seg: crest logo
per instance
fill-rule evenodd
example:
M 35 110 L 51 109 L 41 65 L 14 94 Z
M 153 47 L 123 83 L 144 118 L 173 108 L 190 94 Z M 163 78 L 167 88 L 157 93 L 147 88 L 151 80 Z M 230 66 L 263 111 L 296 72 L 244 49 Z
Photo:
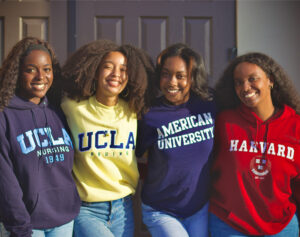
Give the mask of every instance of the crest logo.
M 255 179 L 264 179 L 265 176 L 270 172 L 271 168 L 271 164 L 270 159 L 269 161 L 266 157 L 260 156 L 256 156 L 251 160 L 250 165 L 251 172 L 255 175 Z

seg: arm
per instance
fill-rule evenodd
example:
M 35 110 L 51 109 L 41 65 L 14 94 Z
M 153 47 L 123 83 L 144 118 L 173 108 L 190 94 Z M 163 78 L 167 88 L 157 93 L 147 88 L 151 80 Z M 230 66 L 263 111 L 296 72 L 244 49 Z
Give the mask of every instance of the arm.
M 4 129 L 1 125 L 0 138 L 0 198 L 0 215 L 1 219 L 4 224 L 6 229 L 10 232 L 11 237 L 31 237 L 32 227 L 30 221 L 30 216 L 22 199 L 23 193 L 13 169 L 13 164 L 10 157 L 10 147 L 6 138 L 4 135 Z
M 140 179 L 143 180 L 145 179 L 147 175 L 148 165 L 148 153 L 147 151 L 140 157 L 136 157 L 138 158 L 137 162 L 138 160 L 138 168 L 140 176 Z
M 148 165 L 148 146 L 146 143 L 147 139 L 149 140 L 148 136 L 150 135 L 147 133 L 148 129 L 143 120 L 139 120 L 138 123 L 137 142 L 135 153 L 138 160 L 138 167 L 140 175 L 140 179 L 144 180 L 147 175 Z

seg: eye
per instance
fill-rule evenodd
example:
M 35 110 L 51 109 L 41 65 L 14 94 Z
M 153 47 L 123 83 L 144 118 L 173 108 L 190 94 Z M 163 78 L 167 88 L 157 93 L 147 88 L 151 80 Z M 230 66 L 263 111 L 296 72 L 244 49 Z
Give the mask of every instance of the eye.
M 169 73 L 165 71 L 162 71 L 161 73 L 161 77 L 165 77 L 163 78 L 169 77 Z
M 127 68 L 125 67 L 123 67 L 119 69 L 121 70 L 119 71 L 123 72 L 127 72 Z
M 114 67 L 110 64 L 106 63 L 104 65 L 103 63 L 103 68 L 106 69 L 111 69 Z
M 50 68 L 45 68 L 44 71 L 48 73 L 52 71 L 53 70 L 49 67 Z
M 178 74 L 177 73 L 176 78 L 180 80 L 181 79 L 185 79 L 186 77 L 186 75 L 184 74 Z
M 27 73 L 35 73 L 36 71 L 36 69 L 34 68 L 26 68 L 24 71 Z
M 234 81 L 234 85 L 235 87 L 239 86 L 243 85 L 242 84 L 241 80 L 235 79 Z
M 249 82 L 254 82 L 258 79 L 255 77 L 251 77 L 247 80 L 249 80 Z

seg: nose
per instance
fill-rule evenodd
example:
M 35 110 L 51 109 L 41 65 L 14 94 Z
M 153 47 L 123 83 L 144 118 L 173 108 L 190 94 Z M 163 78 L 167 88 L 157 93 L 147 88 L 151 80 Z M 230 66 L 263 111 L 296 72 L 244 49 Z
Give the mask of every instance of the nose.
M 38 79 L 43 79 L 45 75 L 44 76 L 45 72 L 44 74 L 43 69 L 42 71 L 41 69 L 37 71 L 38 75 L 37 76 Z
M 251 87 L 250 83 L 248 81 L 244 81 L 246 82 L 243 82 L 242 87 L 243 91 L 248 91 Z
M 176 85 L 177 84 L 177 80 L 176 75 L 170 75 L 169 81 L 170 85 Z
M 112 72 L 112 75 L 118 77 L 120 76 L 120 69 L 116 67 L 115 67 Z

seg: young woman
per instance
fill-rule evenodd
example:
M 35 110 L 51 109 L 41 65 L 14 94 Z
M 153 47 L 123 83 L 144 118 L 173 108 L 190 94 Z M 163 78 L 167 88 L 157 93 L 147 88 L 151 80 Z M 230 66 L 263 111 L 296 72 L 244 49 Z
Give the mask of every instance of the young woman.
M 296 201 L 300 201 L 300 115 L 300 98 L 295 89 L 281 67 L 269 56 L 259 53 L 250 53 L 236 58 L 231 63 L 227 68 L 217 84 L 216 89 L 217 101 L 222 111 L 217 118 L 215 134 L 214 163 L 212 171 L 213 181 L 213 192 L 210 200 L 211 204 L 210 229 L 212 236 L 254 236 L 299 237 L 299 223 L 296 213 Z
M 64 88 L 68 97 L 63 101 L 62 106 L 71 129 L 75 145 L 75 162 L 73 170 L 76 183 L 82 202 L 79 216 L 75 219 L 74 234 L 78 237 L 104 236 L 108 237 L 133 236 L 134 230 L 134 223 L 132 205 L 132 196 L 135 192 L 139 176 L 137 166 L 135 154 L 137 122 L 137 118 L 141 113 L 144 107 L 144 95 L 147 84 L 147 73 L 151 71 L 151 64 L 144 52 L 134 47 L 127 45 L 120 47 L 108 40 L 98 40 L 83 46 L 70 57 L 63 69 L 64 80 Z
M 138 143 L 136 151 L 137 156 L 141 157 L 144 153 L 148 153 L 148 171 L 144 183 L 142 193 L 142 200 L 143 220 L 153 237 L 167 236 L 171 237 L 200 236 L 208 236 L 208 210 L 209 158 L 213 143 L 213 133 L 215 114 L 215 106 L 207 83 L 204 63 L 200 55 L 186 45 L 178 43 L 166 48 L 158 57 L 157 64 L 157 75 L 153 89 L 160 89 L 162 96 L 153 101 L 152 106 L 139 123 L 138 130 Z
M 16 237 L 36 237 L 45 236 L 58 237 L 62 236 L 71 237 L 73 230 L 73 220 L 79 211 L 80 201 L 71 173 L 73 164 L 73 145 L 67 131 L 65 119 L 62 112 L 58 108 L 60 97 L 58 85 L 60 78 L 60 68 L 54 53 L 49 44 L 38 39 L 29 37 L 22 40 L 15 45 L 3 63 L 0 72 L 0 182 L 0 218 L 10 235 Z

